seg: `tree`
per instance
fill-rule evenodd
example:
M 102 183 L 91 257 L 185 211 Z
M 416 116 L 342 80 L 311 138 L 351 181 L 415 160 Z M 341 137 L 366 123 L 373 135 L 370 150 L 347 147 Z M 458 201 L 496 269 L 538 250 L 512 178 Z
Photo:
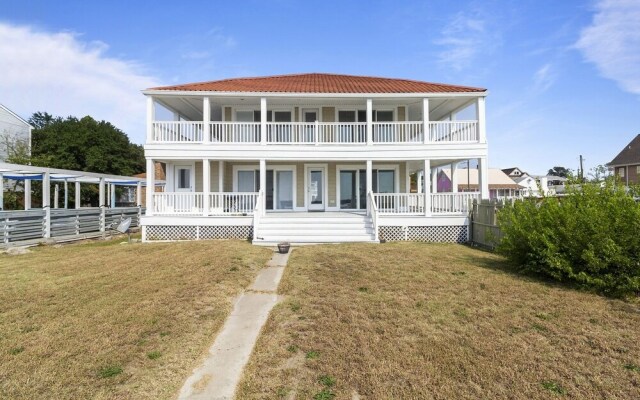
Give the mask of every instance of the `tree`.
M 550 175 L 562 177 L 567 178 L 571 176 L 573 172 L 569 169 L 561 166 L 554 166 L 553 168 L 548 170 L 547 174 Z
M 144 152 L 142 146 L 131 143 L 126 134 L 108 122 L 95 120 L 88 115 L 80 119 L 71 116 L 64 119 L 42 112 L 35 112 L 29 121 L 34 127 L 32 134 L 32 164 L 40 166 L 121 175 L 131 175 L 145 171 Z

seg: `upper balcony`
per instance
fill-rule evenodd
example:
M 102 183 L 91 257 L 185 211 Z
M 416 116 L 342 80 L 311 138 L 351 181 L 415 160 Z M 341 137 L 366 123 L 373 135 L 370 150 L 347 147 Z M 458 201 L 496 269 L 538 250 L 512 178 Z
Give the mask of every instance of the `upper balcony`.
M 432 122 L 416 121 L 371 122 L 369 130 L 367 122 L 267 122 L 263 125 L 259 122 L 234 122 L 172 121 L 152 121 L 152 136 L 149 143 L 170 143 L 230 144 L 303 145 L 354 145 L 401 144 L 410 145 L 430 143 L 480 143 L 478 120 Z M 424 131 L 428 132 L 425 138 Z

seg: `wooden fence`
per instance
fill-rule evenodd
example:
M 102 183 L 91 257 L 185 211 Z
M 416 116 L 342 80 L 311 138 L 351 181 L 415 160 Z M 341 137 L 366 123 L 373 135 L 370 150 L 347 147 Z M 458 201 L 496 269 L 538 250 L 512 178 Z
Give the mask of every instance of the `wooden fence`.
M 497 222 L 497 215 L 500 209 L 504 208 L 504 203 L 494 200 L 473 200 L 471 214 L 471 242 L 486 248 L 493 249 L 499 243 L 502 238 L 502 233 Z
M 140 227 L 140 218 L 144 211 L 139 207 L 124 207 L 118 208 L 44 209 L 35 209 L 24 211 L 0 211 L 0 247 L 27 245 L 48 241 L 67 241 L 100 236 L 104 235 L 126 218 L 132 218 L 131 227 Z

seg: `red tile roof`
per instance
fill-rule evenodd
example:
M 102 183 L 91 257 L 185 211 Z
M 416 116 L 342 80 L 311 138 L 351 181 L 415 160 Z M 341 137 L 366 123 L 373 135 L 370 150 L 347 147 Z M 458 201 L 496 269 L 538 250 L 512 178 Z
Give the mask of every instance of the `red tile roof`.
M 426 82 L 404 79 L 397 79 L 374 77 L 345 75 L 321 73 L 308 73 L 306 74 L 298 74 L 243 78 L 235 78 L 213 81 L 151 88 L 150 90 L 188 91 L 237 92 L 302 93 L 450 93 L 473 92 L 485 92 L 487 89 L 479 88 Z

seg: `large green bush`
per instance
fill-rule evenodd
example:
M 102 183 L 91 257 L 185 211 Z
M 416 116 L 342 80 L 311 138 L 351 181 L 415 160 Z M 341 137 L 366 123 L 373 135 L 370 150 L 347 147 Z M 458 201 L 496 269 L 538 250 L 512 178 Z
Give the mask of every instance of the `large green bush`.
M 612 295 L 623 295 L 640 292 L 640 206 L 629 192 L 612 181 L 601 183 L 586 183 L 568 191 L 567 197 L 559 198 L 530 199 L 515 202 L 500 211 L 498 221 L 504 236 L 496 249 L 525 271 L 548 277 L 559 281 L 575 283 Z

